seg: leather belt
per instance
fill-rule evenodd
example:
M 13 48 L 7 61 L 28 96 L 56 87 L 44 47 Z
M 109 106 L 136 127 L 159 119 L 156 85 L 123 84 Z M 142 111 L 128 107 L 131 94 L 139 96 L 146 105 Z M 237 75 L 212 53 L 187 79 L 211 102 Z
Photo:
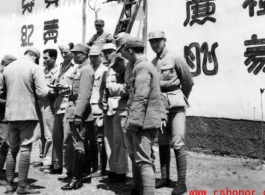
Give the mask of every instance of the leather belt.
M 180 89 L 180 86 L 172 86 L 166 89 L 162 89 L 161 91 L 165 93 L 168 92 L 174 91 Z

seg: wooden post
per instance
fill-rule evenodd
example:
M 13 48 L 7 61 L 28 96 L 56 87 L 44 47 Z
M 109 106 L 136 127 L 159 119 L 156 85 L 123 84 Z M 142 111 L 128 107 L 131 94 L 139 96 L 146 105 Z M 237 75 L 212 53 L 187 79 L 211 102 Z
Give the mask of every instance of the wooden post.
M 147 54 L 147 37 L 148 21 L 148 0 L 144 0 L 143 3 L 144 18 L 143 25 L 143 30 L 142 35 L 144 43 L 146 47 L 145 48 L 145 54 Z
M 83 14 L 82 29 L 83 27 L 82 32 L 82 43 L 85 43 L 86 39 L 86 8 L 87 0 L 83 0 Z

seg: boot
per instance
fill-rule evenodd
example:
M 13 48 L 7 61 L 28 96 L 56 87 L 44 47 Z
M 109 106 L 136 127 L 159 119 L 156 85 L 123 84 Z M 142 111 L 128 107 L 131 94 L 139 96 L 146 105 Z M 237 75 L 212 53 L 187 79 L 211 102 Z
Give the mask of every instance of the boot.
M 107 156 L 105 148 L 105 145 L 101 143 L 98 146 L 98 152 L 100 157 L 99 164 L 97 171 L 96 172 L 94 168 L 93 167 L 93 172 L 91 176 L 94 177 L 101 177 L 106 175 L 107 174 L 106 171 L 107 160 Z
M 63 190 L 75 190 L 81 188 L 83 184 L 82 185 L 82 180 L 81 178 L 83 169 L 84 155 L 81 151 L 75 151 L 75 161 L 74 166 L 75 164 L 73 171 L 73 176 L 70 182 L 66 185 L 60 188 Z
M 40 191 L 36 190 L 32 188 L 28 185 L 26 187 L 22 188 L 23 187 L 18 187 L 17 190 L 17 194 L 40 194 Z
M 157 181 L 156 182 L 155 187 L 156 189 L 164 187 L 168 187 L 170 184 L 170 157 L 171 159 L 170 150 L 170 145 L 165 145 L 167 146 L 159 146 L 160 165 L 161 169 L 161 179 Z
M 177 170 L 178 176 L 178 181 L 176 186 L 172 192 L 172 195 L 180 195 L 186 192 L 187 191 L 186 180 L 187 162 L 187 158 L 185 149 L 184 147 L 178 150 L 174 150 L 176 159 Z
M 4 193 L 8 194 L 12 194 L 15 193 L 16 189 L 17 191 L 17 186 L 13 183 L 15 182 L 8 182 L 6 188 L 6 192 Z
M 85 163 L 85 167 L 84 169 L 85 171 L 82 176 L 82 182 L 85 183 L 91 183 L 91 154 L 90 150 L 86 150 L 85 153 L 85 157 L 84 161 Z
M 95 143 L 91 143 L 90 145 L 91 155 L 91 161 L 92 159 L 91 163 L 92 169 L 92 173 L 94 173 L 98 171 L 98 144 L 96 141 Z

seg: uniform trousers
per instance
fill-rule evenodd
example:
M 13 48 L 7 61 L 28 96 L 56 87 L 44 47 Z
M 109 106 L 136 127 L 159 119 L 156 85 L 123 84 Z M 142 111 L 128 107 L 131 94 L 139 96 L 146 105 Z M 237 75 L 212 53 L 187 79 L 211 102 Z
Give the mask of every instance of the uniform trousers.
M 53 166 L 56 170 L 57 169 L 63 168 L 64 170 L 63 171 L 67 173 L 71 173 L 74 159 L 73 157 L 74 153 L 73 141 L 69 123 L 64 118 L 65 114 L 55 114 L 54 118 L 53 135 Z
M 8 154 L 7 153 L 9 148 L 8 135 L 8 123 L 6 122 L 1 122 L 0 125 L 0 153 Z M 1 173 L 1 169 L 0 171 Z
M 164 146 L 172 144 L 172 148 L 175 150 L 180 150 L 185 144 L 186 123 L 186 113 L 185 108 L 177 108 L 179 109 L 175 109 L 174 112 L 171 112 L 167 114 L 168 120 L 167 126 L 163 128 L 163 132 L 159 131 L 158 142 L 159 146 Z
M 122 118 L 119 116 L 120 112 L 118 112 L 112 116 L 108 116 L 104 118 L 105 128 L 105 143 L 108 160 L 109 168 L 111 172 L 115 172 L 117 174 L 124 174 L 128 172 L 128 158 L 126 153 L 125 140 L 124 134 L 122 130 L 121 123 Z
M 40 117 L 41 137 L 41 148 L 43 160 L 43 165 L 50 166 L 48 165 L 52 165 L 52 134 L 54 122 L 54 117 L 53 112 L 50 105 L 50 101 L 49 100 L 45 101 L 40 101 L 41 100 L 38 101 L 41 113 L 40 112 Z

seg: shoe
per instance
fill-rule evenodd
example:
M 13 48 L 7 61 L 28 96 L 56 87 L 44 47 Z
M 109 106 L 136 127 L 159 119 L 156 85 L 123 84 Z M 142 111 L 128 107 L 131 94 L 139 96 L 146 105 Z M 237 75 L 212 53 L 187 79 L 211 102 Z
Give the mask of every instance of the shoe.
M 5 194 L 6 193 L 7 194 L 11 194 L 15 193 L 16 189 L 17 191 L 17 187 L 18 186 L 14 185 L 14 183 L 7 183 L 6 190 Z
M 34 163 L 33 161 L 33 167 L 39 167 L 43 166 L 43 163 L 39 161 L 35 161 Z
M 58 176 L 58 180 L 64 180 L 68 179 L 72 177 L 72 174 L 70 173 L 62 173 L 62 174 Z
M 82 179 L 81 177 L 82 183 L 86 183 L 90 184 L 91 182 L 91 178 L 92 180 L 91 175 L 86 174 L 82 174 Z
M 45 165 L 39 168 L 40 171 L 45 171 L 46 169 L 50 169 L 51 171 L 52 167 L 51 165 Z
M 164 187 L 169 187 L 170 185 L 170 180 L 168 179 L 161 179 L 155 182 L 155 189 L 158 189 Z
M 127 186 L 132 186 L 133 184 L 133 180 L 131 180 L 127 182 L 124 184 Z
M 62 174 L 62 168 L 58 169 L 47 169 L 46 168 L 45 173 L 56 174 Z
M 18 187 L 17 190 L 17 194 L 40 194 L 40 191 L 36 190 L 32 188 L 28 185 L 26 187 L 22 188 L 23 187 Z
M 132 189 L 131 194 L 129 195 L 140 195 L 140 192 L 136 189 Z
M 60 188 L 63 190 L 73 190 L 74 189 L 75 190 L 81 188 L 83 185 L 81 181 L 82 180 L 77 180 L 77 179 L 73 177 L 70 182 L 66 185 Z
M 180 195 L 188 191 L 187 190 L 186 184 L 177 184 L 175 188 L 173 190 L 171 194 L 172 195 Z
M 126 174 L 116 174 L 116 177 L 112 178 L 114 179 L 109 179 L 109 181 L 107 182 L 112 183 L 120 183 L 126 181 Z
M 108 175 L 108 180 L 114 179 L 116 177 L 116 173 L 114 172 L 109 172 Z

